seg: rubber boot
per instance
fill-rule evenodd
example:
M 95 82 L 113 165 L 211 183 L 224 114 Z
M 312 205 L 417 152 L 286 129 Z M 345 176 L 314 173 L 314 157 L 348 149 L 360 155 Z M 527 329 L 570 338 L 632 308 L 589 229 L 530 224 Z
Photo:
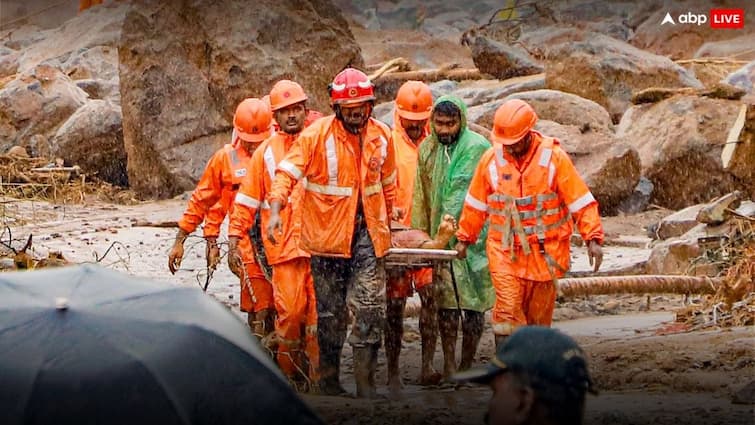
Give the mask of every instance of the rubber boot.
M 357 398 L 375 398 L 377 394 L 375 384 L 375 374 L 377 363 L 377 351 L 376 346 L 372 345 L 361 347 L 354 347 L 354 374 L 357 392 L 356 393 Z
M 318 325 L 318 342 L 320 351 L 319 358 L 319 373 L 320 377 L 317 390 L 323 395 L 339 395 L 347 393 L 340 383 L 340 358 L 342 345 L 341 332 L 339 328 L 339 319 L 331 317 L 320 317 Z

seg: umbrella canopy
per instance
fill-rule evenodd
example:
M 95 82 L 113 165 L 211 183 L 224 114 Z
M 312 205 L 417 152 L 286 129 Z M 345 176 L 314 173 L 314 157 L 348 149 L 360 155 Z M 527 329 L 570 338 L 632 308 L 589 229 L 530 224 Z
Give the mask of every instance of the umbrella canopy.
M 225 307 L 196 288 L 170 286 L 91 265 L 0 274 L 0 424 L 212 424 L 321 424 L 320 420 L 297 396 L 253 338 L 243 322 Z

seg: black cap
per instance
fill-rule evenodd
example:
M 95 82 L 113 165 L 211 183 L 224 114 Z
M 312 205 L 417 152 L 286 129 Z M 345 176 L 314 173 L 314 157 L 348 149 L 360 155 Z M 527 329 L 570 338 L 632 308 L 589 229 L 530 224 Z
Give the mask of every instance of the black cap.
M 554 383 L 595 393 L 588 371 L 587 363 L 584 352 L 572 338 L 554 329 L 536 326 L 525 326 L 518 329 L 499 347 L 495 357 L 487 365 L 455 374 L 453 380 L 464 382 L 488 383 L 496 376 L 506 371 L 522 372 L 530 376 Z

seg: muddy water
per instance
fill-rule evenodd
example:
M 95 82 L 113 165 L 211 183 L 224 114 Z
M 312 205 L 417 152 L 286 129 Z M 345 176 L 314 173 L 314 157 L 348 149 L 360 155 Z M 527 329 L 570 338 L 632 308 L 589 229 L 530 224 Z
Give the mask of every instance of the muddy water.
M 608 302 L 623 304 L 611 310 L 616 315 L 557 321 L 555 326 L 575 336 L 590 355 L 591 367 L 602 394 L 588 400 L 587 423 L 624 424 L 653 423 L 753 424 L 753 406 L 733 405 L 729 401 L 732 393 L 755 377 L 754 333 L 752 329 L 738 329 L 727 332 L 698 333 L 658 337 L 654 332 L 672 317 L 667 311 L 651 311 L 667 307 L 678 301 L 669 297 L 660 308 L 655 301 L 650 312 L 641 312 L 645 300 L 603 296 L 578 302 L 588 306 Z M 105 266 L 175 285 L 198 286 L 204 283 L 204 243 L 198 236 L 187 239 L 185 257 L 180 270 L 174 276 L 167 271 L 167 255 L 177 229 L 131 226 L 135 220 L 161 221 L 178 219 L 185 206 L 185 200 L 170 200 L 133 206 L 115 206 L 96 203 L 82 206 L 55 206 L 44 203 L 17 203 L 6 209 L 5 221 L 11 226 L 16 246 L 21 246 L 30 232 L 34 235 L 34 251 L 37 257 L 44 257 L 50 249 L 60 251 L 73 262 L 98 262 Z M 307 401 L 330 424 L 411 424 L 415 423 L 480 424 L 490 392 L 486 389 L 477 387 L 418 387 L 415 381 L 419 371 L 420 345 L 416 318 L 406 320 L 401 365 L 406 388 L 404 400 L 369 402 L 345 398 L 304 396 Z M 208 293 L 238 313 L 238 282 L 223 262 L 211 281 Z M 643 248 L 607 246 L 604 269 L 619 268 L 647 258 L 648 251 Z M 475 363 L 486 363 L 494 353 L 492 333 L 487 323 Z M 353 390 L 351 354 L 347 344 L 343 357 L 343 380 L 347 389 Z M 589 270 L 583 246 L 574 249 L 574 270 Z M 384 357 L 379 357 L 378 384 L 385 383 Z M 587 314 L 610 314 L 604 310 L 589 308 Z M 436 349 L 435 365 L 439 370 L 442 358 Z M 23 226 L 13 219 L 27 221 Z

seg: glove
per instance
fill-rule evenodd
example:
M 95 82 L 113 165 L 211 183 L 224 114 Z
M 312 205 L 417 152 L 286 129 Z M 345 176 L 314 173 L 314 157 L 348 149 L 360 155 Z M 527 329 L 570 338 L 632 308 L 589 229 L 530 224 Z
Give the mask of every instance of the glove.
M 174 244 L 171 249 L 169 253 L 168 266 L 171 273 L 174 274 L 180 267 L 184 253 L 184 249 L 183 244 L 188 234 L 183 230 L 179 228 Z
M 220 260 L 220 251 L 218 246 L 216 237 L 206 237 L 206 254 L 207 268 L 215 270 Z

